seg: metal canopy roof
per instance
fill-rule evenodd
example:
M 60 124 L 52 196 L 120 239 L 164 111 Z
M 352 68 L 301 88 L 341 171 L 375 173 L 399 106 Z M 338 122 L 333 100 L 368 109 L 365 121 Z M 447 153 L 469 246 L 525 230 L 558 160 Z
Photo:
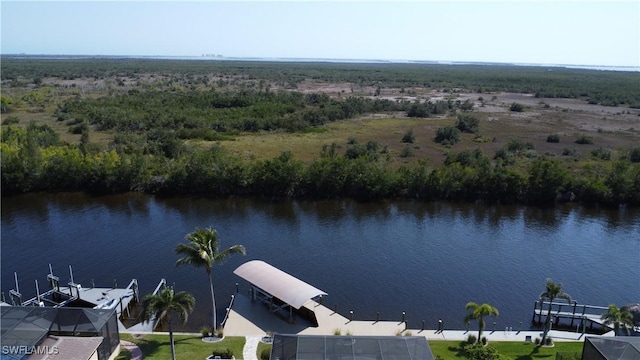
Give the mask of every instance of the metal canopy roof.
M 263 261 L 258 260 L 254 260 L 246 263 L 234 270 L 234 273 L 247 281 L 299 310 L 309 300 L 321 295 L 327 295 L 326 293 L 296 278 L 289 274 L 270 265 Z

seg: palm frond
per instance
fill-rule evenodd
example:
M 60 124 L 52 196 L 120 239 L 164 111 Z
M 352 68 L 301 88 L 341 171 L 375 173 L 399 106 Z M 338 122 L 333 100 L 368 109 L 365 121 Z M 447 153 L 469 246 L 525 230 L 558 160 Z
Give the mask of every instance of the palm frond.
M 188 318 L 188 315 L 193 309 L 195 305 L 195 299 L 191 294 L 184 292 L 174 293 L 174 289 L 166 287 L 156 294 L 149 294 L 143 297 L 142 304 L 142 321 L 148 321 L 154 317 L 159 321 L 163 321 L 168 317 L 170 312 L 174 311 L 178 313 L 185 324 Z
M 246 255 L 246 250 L 244 246 L 240 245 L 234 245 L 220 252 L 214 256 L 214 263 L 221 263 L 225 261 L 230 255 L 237 254 Z
M 571 300 L 571 296 L 567 293 L 562 290 L 562 284 L 553 282 L 553 279 L 547 278 L 545 286 L 545 291 L 540 294 L 539 297 L 541 299 L 549 299 L 549 301 L 559 298 L 567 300 L 569 303 Z

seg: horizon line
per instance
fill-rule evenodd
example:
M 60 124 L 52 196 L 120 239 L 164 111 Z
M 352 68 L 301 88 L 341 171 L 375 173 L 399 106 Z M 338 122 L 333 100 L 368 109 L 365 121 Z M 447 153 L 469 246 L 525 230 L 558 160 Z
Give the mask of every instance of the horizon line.
M 520 62 L 506 61 L 459 60 L 401 59 L 361 58 L 306 57 L 277 57 L 255 56 L 227 56 L 219 54 L 209 53 L 198 55 L 145 55 L 123 54 L 65 54 L 61 53 L 57 54 L 37 53 L 9 53 L 0 55 L 2 57 L 62 57 L 125 58 L 152 58 L 159 59 L 180 58 L 186 60 L 243 60 L 266 61 L 284 62 L 288 61 L 295 62 L 306 62 L 317 61 L 322 62 L 377 63 L 424 63 L 445 65 L 449 64 L 454 65 L 500 65 L 523 66 L 531 66 L 570 67 L 590 69 L 634 69 L 640 72 L 640 64 L 636 65 L 609 65 L 587 64 L 553 63 Z

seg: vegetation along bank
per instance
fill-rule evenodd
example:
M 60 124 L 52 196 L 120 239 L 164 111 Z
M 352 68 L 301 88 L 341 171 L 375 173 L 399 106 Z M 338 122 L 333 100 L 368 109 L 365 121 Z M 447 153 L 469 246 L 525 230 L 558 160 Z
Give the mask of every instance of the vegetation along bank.
M 361 199 L 396 198 L 431 200 L 442 199 L 512 203 L 545 204 L 563 201 L 610 205 L 640 205 L 640 73 L 535 67 L 411 64 L 362 64 L 152 60 L 146 59 L 44 59 L 2 57 L 2 115 L 1 170 L 3 195 L 31 191 L 84 190 L 99 193 L 142 191 L 161 194 L 201 194 L 209 196 L 254 195 L 270 198 L 322 198 L 351 197 Z

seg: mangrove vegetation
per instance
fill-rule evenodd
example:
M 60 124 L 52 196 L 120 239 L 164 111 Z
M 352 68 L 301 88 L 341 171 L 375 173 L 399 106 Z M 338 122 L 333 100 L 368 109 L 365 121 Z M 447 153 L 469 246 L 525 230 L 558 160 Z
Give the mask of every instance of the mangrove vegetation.
M 535 204 L 551 204 L 560 200 L 609 205 L 640 205 L 640 145 L 613 148 L 585 131 L 570 134 L 548 131 L 537 144 L 525 136 L 503 133 L 494 124 L 498 115 L 509 121 L 531 122 L 538 115 L 531 112 L 554 111 L 543 99 L 570 98 L 586 106 L 619 106 L 619 116 L 631 119 L 640 104 L 637 74 L 632 73 L 508 66 L 410 64 L 257 63 L 224 61 L 180 61 L 137 59 L 37 59 L 3 58 L 2 87 L 1 185 L 3 195 L 33 191 L 83 190 L 98 193 L 138 191 L 160 194 L 197 194 L 209 196 L 249 195 L 270 198 L 325 198 L 348 197 L 360 199 L 395 198 L 429 200 L 437 199 Z M 299 147 L 316 155 L 300 158 L 299 152 L 281 149 L 272 156 L 260 157 L 229 150 L 229 146 L 251 136 L 321 134 L 333 123 L 359 124 L 365 118 L 382 118 L 406 125 L 400 134 L 356 138 L 351 132 L 338 133 L 333 140 L 311 149 L 308 143 Z M 533 108 L 506 99 L 503 106 L 496 101 L 498 92 L 525 93 L 542 100 Z M 566 118 L 566 109 L 548 114 L 559 124 Z M 424 155 L 425 148 L 435 149 L 442 161 Z M 566 146 L 557 150 L 535 149 L 542 144 Z M 474 93 L 475 98 L 454 95 L 464 91 Z M 492 105 L 494 113 L 479 111 Z M 321 86 L 334 86 L 330 94 Z M 635 128 L 626 131 L 635 136 Z

